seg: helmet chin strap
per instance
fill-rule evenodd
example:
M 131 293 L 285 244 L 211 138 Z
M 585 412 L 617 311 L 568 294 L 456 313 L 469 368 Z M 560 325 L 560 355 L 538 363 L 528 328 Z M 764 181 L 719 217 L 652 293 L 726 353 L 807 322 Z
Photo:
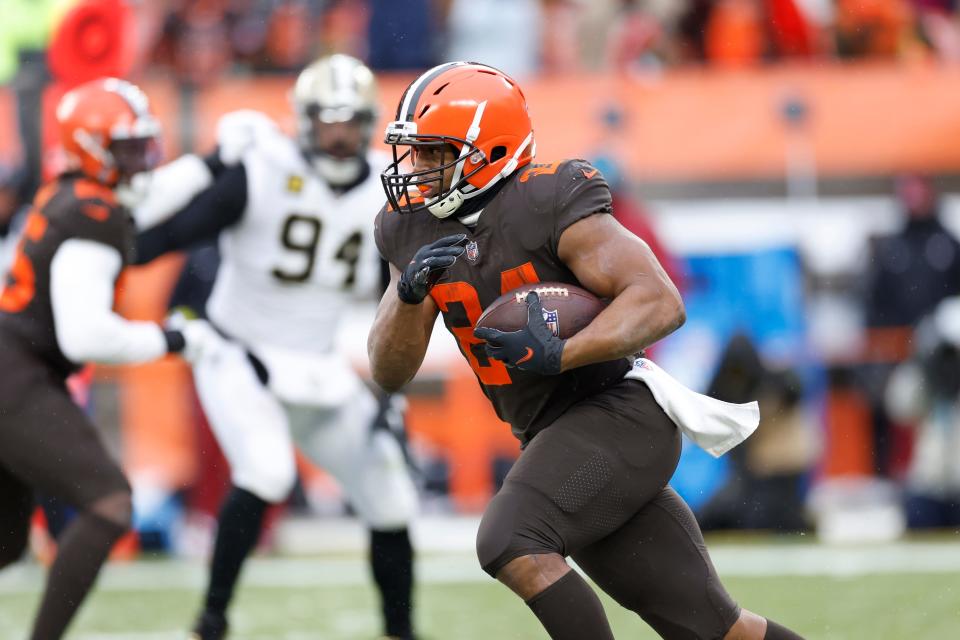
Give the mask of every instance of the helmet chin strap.
M 471 124 L 465 136 L 466 144 L 462 145 L 457 162 L 454 168 L 451 183 L 455 185 L 459 183 L 463 173 L 463 169 L 467 159 L 474 151 L 473 144 L 480 134 L 480 123 L 488 101 L 483 101 L 478 104 Z M 466 195 L 458 188 L 454 188 L 450 194 L 437 201 L 428 205 L 428 210 L 436 217 L 442 219 L 450 216 L 460 207 L 465 200 L 475 194 Z
M 436 217 L 442 219 L 450 216 L 460 208 L 465 200 L 476 197 L 484 193 L 504 179 L 510 176 L 519 167 L 519 160 L 525 149 L 532 145 L 533 149 L 532 156 L 535 152 L 535 144 L 532 131 L 520 145 L 501 171 L 483 187 L 465 194 L 458 188 L 453 190 L 450 194 L 434 203 L 428 204 L 428 210 Z M 461 154 L 461 159 L 457 166 L 457 177 L 459 177 L 460 171 L 466 158 L 470 154 Z
M 316 172 L 332 186 L 337 187 L 348 185 L 356 181 L 360 176 L 363 170 L 363 160 L 359 158 L 335 159 L 328 156 L 320 155 L 311 157 L 310 162 Z
M 448 217 L 458 210 L 462 204 L 466 199 L 463 194 L 459 189 L 455 189 L 449 195 L 438 201 L 428 205 L 427 207 L 431 214 L 440 219 L 444 219 Z

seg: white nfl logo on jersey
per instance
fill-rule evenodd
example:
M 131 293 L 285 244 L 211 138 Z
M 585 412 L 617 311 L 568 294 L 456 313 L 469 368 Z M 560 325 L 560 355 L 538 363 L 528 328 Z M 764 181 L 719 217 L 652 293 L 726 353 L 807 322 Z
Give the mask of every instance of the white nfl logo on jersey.
M 477 261 L 479 257 L 479 250 L 478 245 L 476 241 L 470 241 L 465 248 L 465 252 L 467 260 L 472 263 Z

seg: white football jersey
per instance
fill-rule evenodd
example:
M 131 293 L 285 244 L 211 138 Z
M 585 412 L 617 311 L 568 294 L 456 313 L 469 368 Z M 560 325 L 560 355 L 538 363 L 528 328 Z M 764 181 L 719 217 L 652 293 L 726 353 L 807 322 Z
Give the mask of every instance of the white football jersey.
M 247 180 L 247 205 L 242 220 L 220 234 L 221 264 L 207 308 L 208 317 L 223 331 L 255 350 L 270 347 L 295 350 L 303 355 L 329 353 L 334 346 L 338 322 L 348 305 L 358 298 L 373 298 L 379 293 L 380 261 L 373 235 L 375 217 L 385 201 L 379 174 L 388 161 L 383 154 L 369 153 L 370 175 L 364 182 L 339 196 L 311 169 L 294 140 L 277 131 L 261 136 L 243 157 Z

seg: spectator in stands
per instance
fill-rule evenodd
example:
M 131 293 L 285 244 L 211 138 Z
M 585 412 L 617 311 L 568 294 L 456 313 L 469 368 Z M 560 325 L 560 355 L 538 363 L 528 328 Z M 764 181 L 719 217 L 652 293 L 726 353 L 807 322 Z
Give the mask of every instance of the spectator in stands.
M 960 297 L 943 300 L 933 313 L 922 321 L 915 335 L 913 356 L 894 370 L 885 393 L 886 408 L 894 420 L 909 422 L 915 427 L 916 439 L 905 482 L 904 503 L 908 525 L 912 528 L 960 526 Z
M 890 425 L 884 406 L 883 397 L 888 377 L 893 367 L 909 355 L 912 328 L 944 299 L 960 293 L 960 243 L 945 227 L 939 219 L 938 196 L 931 180 L 924 176 L 911 174 L 898 177 L 895 184 L 896 197 L 906 219 L 905 227 L 893 234 L 874 239 L 872 243 L 865 289 L 864 317 L 866 328 L 867 363 L 860 368 L 860 380 L 873 411 L 876 466 L 878 472 L 887 476 L 891 460 L 889 445 Z
M 767 53 L 768 45 L 765 30 L 765 17 L 760 0 L 720 0 L 713 4 L 705 25 L 704 44 L 704 51 L 706 58 L 710 63 L 725 66 L 746 66 L 759 63 Z
M 319 43 L 314 35 L 317 31 L 318 18 L 307 0 L 284 0 L 278 3 L 271 14 L 265 43 L 264 60 L 272 71 L 291 72 L 300 70 L 314 58 Z
M 870 57 L 891 58 L 922 54 L 927 48 L 919 39 L 916 24 L 915 13 L 908 0 L 838 0 L 836 8 L 836 26 L 837 52 L 842 57 Z
M 321 15 L 320 28 L 320 38 L 323 45 L 324 53 L 343 53 L 359 59 L 366 59 L 368 55 L 368 34 L 369 8 L 365 0 L 330 0 L 326 5 Z
M 906 218 L 905 226 L 894 234 L 876 239 L 873 244 L 866 293 L 865 319 L 868 327 L 911 327 L 928 314 L 945 298 L 960 293 L 960 243 L 939 219 L 938 195 L 932 181 L 927 177 L 915 173 L 898 177 L 895 184 L 896 198 Z
M 730 453 L 731 470 L 729 480 L 699 511 L 698 518 L 703 530 L 726 529 L 762 529 L 778 531 L 799 531 L 807 528 L 804 512 L 804 487 L 806 476 L 816 462 L 819 452 L 816 424 L 802 406 L 802 387 L 798 375 L 790 370 L 773 370 L 764 365 L 751 339 L 739 333 L 727 345 L 707 394 L 729 402 L 743 402 L 758 399 L 761 411 L 761 427 L 743 445 Z
M 816 12 L 806 9 L 796 0 L 719 0 L 711 4 L 706 20 L 703 45 L 706 58 L 713 63 L 725 66 L 742 66 L 755 64 L 765 61 L 789 58 L 809 58 L 820 52 L 823 40 L 818 26 Z
M 705 40 L 706 26 L 711 14 L 714 0 L 689 0 L 685 9 L 678 19 L 675 48 L 679 62 L 688 62 L 701 63 L 706 60 L 706 44 Z
M 597 51 L 595 34 L 600 24 L 589 31 L 589 23 L 581 28 L 581 50 L 588 65 L 602 54 L 605 63 L 614 70 L 626 73 L 658 70 L 670 61 L 673 55 L 671 44 L 676 40 L 673 36 L 680 13 L 684 8 L 684 2 L 664 2 L 660 0 L 615 0 L 615 12 L 606 26 L 605 37 L 600 41 L 605 45 L 602 51 Z M 596 14 L 597 9 L 593 8 L 587 15 Z
M 577 37 L 578 25 L 583 3 L 579 0 L 541 0 L 543 15 L 543 22 L 541 40 L 542 52 L 540 70 L 549 73 L 569 73 L 579 71 L 581 63 L 581 54 Z
M 446 26 L 447 34 L 447 49 L 445 58 L 451 60 L 477 60 L 501 70 L 513 77 L 521 79 L 536 73 L 540 68 L 542 48 L 542 30 L 546 28 L 541 0 L 451 0 Z
M 171 12 L 167 17 L 159 55 L 160 59 L 166 60 L 183 83 L 198 86 L 212 83 L 226 72 L 232 63 L 233 57 L 229 39 L 224 4 L 219 2 L 202 1 L 194 3 L 186 3 L 178 10 Z
M 434 0 L 368 0 L 369 10 L 368 41 L 369 47 L 368 64 L 374 71 L 401 71 L 424 70 L 440 63 L 442 27 L 446 15 L 442 5 Z M 483 34 L 486 38 L 492 34 Z

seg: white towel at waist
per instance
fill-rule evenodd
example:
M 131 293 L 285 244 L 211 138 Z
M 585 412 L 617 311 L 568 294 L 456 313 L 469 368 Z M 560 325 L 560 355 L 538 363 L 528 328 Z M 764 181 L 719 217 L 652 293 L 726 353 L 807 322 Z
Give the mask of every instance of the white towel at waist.
M 649 388 L 656 401 L 681 431 L 696 444 L 715 457 L 719 457 L 742 442 L 755 431 L 759 423 L 759 407 L 756 401 L 743 404 L 728 403 L 696 392 L 683 385 L 650 360 L 639 357 L 625 377 L 643 381 Z

